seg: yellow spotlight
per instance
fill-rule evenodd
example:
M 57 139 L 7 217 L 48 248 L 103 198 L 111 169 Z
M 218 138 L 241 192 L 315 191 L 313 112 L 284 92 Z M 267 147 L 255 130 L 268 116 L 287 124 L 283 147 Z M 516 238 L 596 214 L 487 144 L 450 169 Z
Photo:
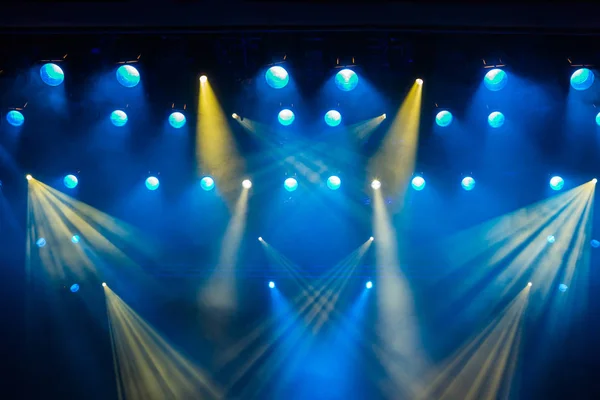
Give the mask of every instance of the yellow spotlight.
M 260 237 L 257 239 L 262 242 L 264 240 L 262 239 L 264 238 Z
M 381 182 L 378 180 L 376 179 L 372 181 L 371 186 L 372 189 L 376 190 L 380 189 L 381 185 Z
M 234 119 L 239 119 L 239 118 L 238 114 L 234 113 L 232 115 L 233 120 Z
M 200 82 L 203 83 L 207 82 L 207 77 L 205 75 L 201 75 L 203 76 L 200 76 Z
M 250 189 L 252 186 L 252 182 L 248 179 L 247 179 L 242 182 L 242 184 L 243 188 L 248 189 Z
M 26 174 L 26 178 L 28 181 L 32 179 L 33 177 L 32 176 L 28 174 L 27 176 Z
M 530 287 L 532 286 L 532 282 L 528 282 L 527 286 Z
M 372 235 L 369 239 L 370 241 L 374 241 L 374 237 Z
M 419 78 L 417 79 L 416 80 L 416 84 L 421 85 L 423 84 L 423 80 Z
M 103 287 L 107 287 L 107 285 L 104 281 L 102 284 Z

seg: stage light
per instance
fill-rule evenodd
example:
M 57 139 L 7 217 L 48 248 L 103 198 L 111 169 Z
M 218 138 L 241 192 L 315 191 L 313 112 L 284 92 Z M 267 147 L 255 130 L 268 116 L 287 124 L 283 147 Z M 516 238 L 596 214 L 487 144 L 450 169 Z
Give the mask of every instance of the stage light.
M 117 69 L 116 74 L 117 81 L 123 86 L 129 88 L 135 87 L 139 84 L 140 80 L 140 76 L 139 72 L 136 68 L 131 65 L 122 65 Z
M 269 285 L 269 288 L 274 289 L 275 287 L 275 283 L 272 281 L 270 281 L 268 285 Z
M 45 246 L 46 245 L 46 241 L 45 238 L 41 237 L 43 238 L 39 238 L 36 242 L 37 247 L 41 248 Z
M 185 115 L 180 112 L 174 112 L 172 113 L 171 113 L 168 119 L 170 125 L 174 128 L 178 129 L 183 127 L 186 123 L 186 119 Z
M 147 188 L 147 189 L 152 191 L 157 190 L 160 184 L 160 183 L 157 177 L 151 176 L 146 179 L 145 184 Z
M 243 188 L 248 189 L 250 189 L 252 186 L 252 182 L 250 180 L 246 179 L 244 180 L 243 180 L 242 184 Z
M 452 113 L 446 110 L 445 110 L 438 112 L 435 118 L 435 121 L 438 126 L 442 127 L 446 127 L 450 125 L 453 119 L 453 117 Z
M 572 88 L 579 91 L 586 90 L 590 88 L 594 82 L 595 78 L 593 71 L 587 68 L 578 69 L 571 75 L 570 82 Z
M 330 110 L 325 114 L 324 119 L 327 125 L 331 127 L 335 127 L 339 125 L 340 125 L 342 118 L 341 114 L 338 111 L 334 110 Z
M 376 179 L 371 182 L 371 188 L 375 190 L 376 190 L 380 189 L 381 185 L 381 182 L 378 180 Z
M 559 291 L 564 293 L 565 292 L 567 291 L 568 287 L 568 286 L 562 283 L 558 286 Z
M 337 73 L 335 77 L 335 83 L 338 88 L 343 91 L 351 91 L 357 86 L 358 82 L 358 76 L 355 72 L 350 69 L 343 69 Z
M 7 122 L 11 125 L 17 127 L 19 127 L 23 125 L 25 119 L 23 114 L 19 111 L 15 110 L 12 110 L 7 113 L 6 118 Z
M 287 178 L 284 182 L 284 187 L 288 192 L 292 192 L 295 191 L 298 187 L 298 183 L 296 179 L 292 178 Z
M 597 179 L 595 178 L 593 178 L 592 181 L 592 183 L 595 183 L 593 184 L 597 183 Z
M 32 175 L 28 175 L 30 174 L 26 175 L 26 179 L 29 181 L 33 179 Z
M 417 79 L 415 80 L 417 81 L 415 81 L 417 85 L 421 85 L 423 84 L 423 80 L 419 78 Z
M 547 238 L 547 242 L 551 244 L 555 242 L 555 240 L 556 240 L 554 235 L 548 235 Z
M 71 174 L 64 176 L 63 182 L 64 186 L 70 189 L 72 189 L 74 188 L 78 185 L 78 181 L 77 177 Z
M 42 66 L 40 70 L 40 74 L 42 81 L 46 84 L 50 86 L 59 86 L 64 80 L 64 73 L 62 69 L 57 65 L 53 63 L 47 63 Z
M 564 186 L 564 179 L 559 176 L 555 176 L 551 178 L 549 184 L 551 189 L 557 191 L 561 190 Z
M 341 179 L 337 176 L 330 176 L 327 180 L 327 186 L 332 190 L 336 190 L 340 188 L 341 184 Z
M 527 286 L 530 287 L 532 286 L 532 282 L 528 282 Z
M 491 113 L 490 113 L 488 117 L 488 122 L 489 126 L 493 128 L 497 128 L 501 127 L 504 123 L 505 122 L 505 118 L 503 114 L 500 112 L 496 111 Z
M 200 183 L 203 190 L 208 191 L 212 191 L 210 190 L 214 189 L 215 185 L 214 179 L 208 176 L 206 176 L 202 178 Z
M 464 178 L 463 178 L 461 182 L 461 186 L 462 186 L 464 190 L 469 191 L 473 190 L 475 186 L 475 179 L 469 176 Z
M 112 124 L 117 127 L 121 127 L 125 125 L 128 121 L 128 117 L 126 113 L 124 111 L 120 110 L 116 110 L 111 113 L 110 118 Z
M 81 287 L 77 284 L 73 284 L 72 286 L 71 284 L 70 290 L 72 293 L 76 293 L 79 289 Z
M 595 120 L 597 125 L 600 126 L 600 112 L 596 115 Z
M 104 282 L 102 282 L 102 286 L 105 287 L 107 287 L 107 284 Z
M 426 184 L 425 180 L 423 177 L 419 176 L 416 176 L 412 179 L 411 184 L 413 189 L 417 191 L 419 191 L 423 190 Z
M 600 246 L 600 241 L 593 239 L 590 243 L 591 247 L 595 248 L 599 248 Z
M 263 238 L 262 237 L 258 237 L 258 239 L 261 243 L 263 240 Z
M 207 82 L 207 76 L 203 75 L 199 77 L 199 79 L 201 83 L 203 83 Z
M 284 126 L 288 126 L 292 124 L 294 122 L 295 118 L 294 112 L 288 109 L 284 109 L 279 112 L 278 116 L 278 120 L 280 124 Z
M 239 117 L 237 113 L 232 113 L 232 118 L 235 119 L 239 119 Z
M 501 69 L 495 68 L 486 73 L 484 79 L 484 86 L 491 91 L 498 91 L 505 87 L 507 83 L 508 77 L 505 71 Z
M 367 289 L 371 289 L 373 286 L 373 285 L 372 281 L 367 281 L 365 285 Z
M 374 237 L 372 235 L 369 239 L 369 241 L 372 241 L 370 242 L 374 241 Z
M 387 116 L 385 112 L 383 115 L 382 113 L 382 118 L 385 119 L 387 118 Z
M 268 69 L 265 74 L 265 78 L 268 85 L 275 89 L 280 89 L 286 86 L 289 82 L 289 76 L 287 71 L 283 67 L 279 66 L 273 66 Z
M 71 241 L 72 243 L 76 244 L 80 242 L 80 236 L 75 234 L 75 235 L 72 236 Z

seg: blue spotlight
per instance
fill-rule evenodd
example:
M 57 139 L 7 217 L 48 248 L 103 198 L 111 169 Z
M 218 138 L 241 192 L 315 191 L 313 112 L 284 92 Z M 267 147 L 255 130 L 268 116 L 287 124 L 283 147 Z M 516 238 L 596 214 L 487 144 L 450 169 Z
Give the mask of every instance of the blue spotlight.
M 336 190 L 340 188 L 341 184 L 341 179 L 337 176 L 330 176 L 327 180 L 327 186 L 332 190 Z
M 73 284 L 72 286 L 71 284 L 70 291 L 73 293 L 77 293 L 80 288 L 81 287 L 77 284 Z
M 292 192 L 296 190 L 298 187 L 298 183 L 296 179 L 294 178 L 287 178 L 284 182 L 284 187 L 288 192 Z
M 208 191 L 212 191 L 210 190 L 214 189 L 215 185 L 214 179 L 208 176 L 202 178 L 200 183 L 203 190 Z
M 78 181 L 77 177 L 71 174 L 64 176 L 63 182 L 66 188 L 72 189 L 74 188 L 78 185 Z
M 140 76 L 139 72 L 136 68 L 131 65 L 122 65 L 117 69 L 116 73 L 116 77 L 118 81 L 121 85 L 125 87 L 130 88 L 134 87 L 138 85 L 140 81 Z
M 417 191 L 420 191 L 424 189 L 426 184 L 425 180 L 423 177 L 419 176 L 416 176 L 412 179 L 411 184 L 413 189 Z
M 110 118 L 112 124 L 117 127 L 121 127 L 125 125 L 128 121 L 128 117 L 126 113 L 124 111 L 120 110 L 116 110 L 111 113 Z
M 551 244 L 555 242 L 555 240 L 556 240 L 554 235 L 548 235 L 547 238 L 547 242 Z
M 595 120 L 597 125 L 600 126 L 600 111 L 596 116 Z
M 594 82 L 595 78 L 594 73 L 590 69 L 586 68 L 582 68 L 577 70 L 571 75 L 570 82 L 572 88 L 576 90 L 581 91 L 586 90 L 590 88 Z
M 505 87 L 507 83 L 508 76 L 507 76 L 506 72 L 501 69 L 496 68 L 487 72 L 484 78 L 484 85 L 491 91 L 498 91 Z
M 275 89 L 280 89 L 285 87 L 289 82 L 289 76 L 287 71 L 283 67 L 279 66 L 273 66 L 268 69 L 265 74 L 265 78 L 268 85 Z
M 558 191 L 562 189 L 564 186 L 564 179 L 559 176 L 553 176 L 550 180 L 549 184 L 552 190 Z
M 76 234 L 72 236 L 71 241 L 72 243 L 77 244 L 80 242 L 80 236 Z
M 599 248 L 600 246 L 600 241 L 593 239 L 590 243 L 591 247 L 595 248 Z
M 269 285 L 269 288 L 274 289 L 275 287 L 275 283 L 272 281 L 270 281 L 268 285 Z
M 373 285 L 372 281 L 367 281 L 369 282 L 366 282 L 365 286 L 367 289 L 371 289 L 373 286 Z
M 11 125 L 17 127 L 22 126 L 24 123 L 24 119 L 25 121 L 24 115 L 20 112 L 16 110 L 12 110 L 7 113 L 6 118 L 7 122 Z
M 450 125 L 453 119 L 453 117 L 452 113 L 446 110 L 442 110 L 444 111 L 441 111 L 436 115 L 435 120 L 436 124 L 441 127 L 446 127 Z
M 565 292 L 567 291 L 568 287 L 566 284 L 562 283 L 558 286 L 559 291 L 564 293 Z
M 338 111 L 334 110 L 330 110 L 325 114 L 324 119 L 327 125 L 333 127 L 340 125 L 342 118 L 341 114 Z
M 284 126 L 288 126 L 292 124 L 295 120 L 295 116 L 293 112 L 289 109 L 284 109 L 279 112 L 278 116 L 278 120 L 280 124 Z
M 36 245 L 40 248 L 44 247 L 46 245 L 46 241 L 44 237 L 40 238 L 36 241 Z
M 462 186 L 464 190 L 469 191 L 473 190 L 475 186 L 476 183 L 473 177 L 468 176 L 464 178 L 463 178 L 461 182 L 461 186 Z
M 147 188 L 147 189 L 152 191 L 157 190 L 160 184 L 160 183 L 157 177 L 151 176 L 146 179 L 145 184 Z
M 186 119 L 185 115 L 180 112 L 174 112 L 172 113 L 171 113 L 168 119 L 170 125 L 174 128 L 178 129 L 183 127 L 186 123 Z
M 338 88 L 343 91 L 351 91 L 357 86 L 358 82 L 358 75 L 353 71 L 349 69 L 343 69 L 337 73 L 335 77 L 335 83 Z
M 42 81 L 46 84 L 50 86 L 59 86 L 64 80 L 64 73 L 62 69 L 57 65 L 53 63 L 47 63 L 42 66 L 40 70 L 40 74 Z
M 505 118 L 503 114 L 500 112 L 496 111 L 491 113 L 490 113 L 488 117 L 488 122 L 489 126 L 493 128 L 497 128 L 501 127 L 504 123 L 505 122 Z

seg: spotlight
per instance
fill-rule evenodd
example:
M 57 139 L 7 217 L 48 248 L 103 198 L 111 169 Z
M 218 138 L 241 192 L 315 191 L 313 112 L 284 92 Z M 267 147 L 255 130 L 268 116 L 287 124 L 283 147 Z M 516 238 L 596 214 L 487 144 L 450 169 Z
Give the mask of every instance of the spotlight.
M 382 113 L 382 118 L 385 119 L 387 118 L 387 116 L 385 112 L 383 115 Z
M 28 174 L 27 176 L 26 174 L 26 179 L 29 181 L 33 179 L 33 177 L 32 176 Z
M 243 188 L 248 189 L 250 189 L 252 186 L 252 182 L 248 179 L 244 179 L 246 180 L 243 180 L 242 184 Z
M 45 246 L 46 245 L 46 241 L 45 238 L 41 237 L 42 238 L 39 238 L 36 242 L 37 247 L 41 248 Z
M 208 191 L 212 191 L 210 190 L 214 189 L 215 185 L 214 179 L 208 176 L 206 176 L 202 178 L 200 183 L 203 190 Z
M 592 183 L 595 183 L 593 184 L 597 183 L 597 179 L 595 177 L 593 180 L 592 178 Z
M 263 242 L 263 238 L 262 237 L 258 237 L 258 240 L 261 242 Z
M 555 240 L 556 240 L 554 235 L 551 235 L 547 236 L 547 242 L 551 244 L 555 242 Z
M 72 243 L 76 244 L 80 242 L 80 236 L 76 234 L 72 236 L 71 241 Z
M 579 91 L 586 90 L 590 88 L 594 82 L 595 78 L 593 71 L 587 68 L 578 69 L 571 75 L 570 82 L 572 88 Z
M 340 125 L 342 118 L 341 114 L 338 111 L 334 110 L 330 110 L 325 114 L 324 119 L 327 125 L 331 127 L 335 127 L 339 125 Z
M 373 286 L 373 285 L 372 281 L 367 281 L 365 285 L 367 289 L 371 289 Z
M 562 283 L 558 286 L 559 291 L 564 293 L 565 292 L 567 291 L 568 287 L 566 284 Z
M 475 186 L 475 181 L 473 177 L 468 176 L 464 178 L 463 178 L 461 182 L 461 185 L 465 191 L 471 191 Z
M 496 111 L 491 113 L 490 113 L 488 117 L 488 122 L 489 126 L 493 128 L 497 128 L 501 127 L 504 123 L 505 122 L 505 118 L 503 114 L 500 112 Z
M 426 184 L 425 180 L 423 177 L 419 176 L 416 176 L 412 179 L 411 184 L 413 189 L 417 191 L 419 191 L 423 190 Z
M 275 287 L 275 283 L 272 281 L 270 281 L 268 285 L 269 285 L 269 288 L 274 289 Z
M 292 124 L 294 122 L 295 118 L 294 112 L 288 109 L 284 109 L 279 112 L 278 116 L 278 120 L 280 124 L 284 126 L 288 126 Z
M 7 122 L 11 125 L 15 127 L 19 127 L 23 125 L 25 119 L 23 114 L 19 111 L 15 110 L 12 110 L 7 113 L 6 118 Z
M 528 282 L 527 286 L 530 287 L 532 286 L 532 282 Z
M 171 113 L 168 119 L 170 125 L 174 128 L 178 129 L 183 127 L 186 123 L 186 119 L 185 115 L 180 112 L 174 112 L 172 113 Z
M 40 70 L 40 74 L 42 81 L 46 84 L 50 86 L 59 86 L 64 80 L 64 73 L 62 69 L 57 65 L 53 63 L 47 63 L 42 66 Z
M 596 115 L 595 120 L 596 123 L 599 127 L 600 125 L 600 112 Z
M 105 287 L 107 287 L 107 284 L 104 282 L 102 282 L 102 286 Z
M 234 119 L 239 119 L 239 118 L 238 114 L 234 113 L 232 115 L 233 120 Z
M 595 248 L 599 248 L 600 246 L 600 241 L 593 239 L 590 243 L 591 247 Z
M 375 190 L 376 190 L 380 189 L 381 185 L 381 182 L 378 180 L 376 179 L 371 182 L 371 188 Z
M 423 84 L 423 80 L 419 78 L 417 79 L 415 80 L 417 81 L 415 81 L 417 85 L 421 85 Z
M 146 179 L 145 184 L 148 190 L 154 191 L 157 190 L 160 184 L 159 179 L 153 176 L 151 176 Z
M 335 83 L 338 88 L 343 91 L 351 91 L 357 86 L 358 82 L 358 76 L 355 72 L 350 69 L 343 69 L 337 73 L 335 77 Z
M 292 178 L 287 178 L 284 182 L 284 187 L 288 192 L 292 192 L 295 191 L 298 187 L 298 183 L 296 179 Z
M 117 81 L 123 86 L 129 88 L 135 87 L 139 84 L 140 80 L 140 76 L 139 72 L 136 68 L 131 65 L 122 65 L 117 69 L 116 74 Z
M 559 176 L 555 176 L 551 178 L 549 184 L 551 189 L 557 191 L 561 190 L 564 186 L 564 179 Z
M 508 77 L 505 71 L 501 69 L 495 68 L 486 73 L 484 79 L 484 86 L 491 91 L 498 91 L 505 87 L 507 83 L 507 79 Z
M 341 184 L 341 179 L 337 176 L 330 176 L 327 180 L 327 186 L 332 190 L 336 190 L 340 188 Z
M 369 241 L 372 241 L 370 242 L 374 241 L 374 237 L 372 235 L 369 239 Z
M 71 174 L 64 176 L 63 182 L 64 186 L 70 189 L 72 189 L 74 188 L 78 185 L 78 181 L 77 177 Z
M 71 285 L 70 290 L 72 293 L 76 293 L 79 289 L 80 287 L 79 285 L 75 283 L 76 284 Z
M 435 118 L 435 121 L 438 126 L 442 127 L 446 127 L 450 125 L 453 119 L 453 116 L 451 112 L 445 110 L 438 112 Z
M 285 87 L 289 82 L 289 76 L 287 71 L 283 67 L 279 66 L 273 66 L 268 69 L 265 74 L 265 78 L 268 85 L 275 89 L 280 89 Z
M 201 83 L 203 83 L 207 82 L 207 76 L 203 75 L 199 77 L 199 79 Z
M 120 110 L 116 110 L 112 112 L 110 116 L 110 120 L 113 125 L 117 127 L 121 127 L 125 125 L 128 121 L 128 117 L 126 113 L 124 111 Z

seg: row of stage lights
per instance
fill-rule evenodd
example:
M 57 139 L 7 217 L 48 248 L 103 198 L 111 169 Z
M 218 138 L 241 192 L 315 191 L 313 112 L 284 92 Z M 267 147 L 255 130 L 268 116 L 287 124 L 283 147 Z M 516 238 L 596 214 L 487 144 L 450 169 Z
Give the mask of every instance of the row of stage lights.
M 426 185 L 426 180 L 420 175 L 415 175 L 411 181 L 411 186 L 414 190 L 419 191 L 423 190 Z M 563 178 L 559 176 L 554 176 L 549 180 L 549 185 L 552 190 L 558 191 L 562 189 L 565 183 Z M 210 191 L 214 189 L 216 184 L 213 178 L 209 176 L 205 176 L 200 181 L 201 188 L 206 191 Z M 79 183 L 78 178 L 74 175 L 70 174 L 64 177 L 63 182 L 64 186 L 69 189 L 74 189 Z M 338 176 L 332 175 L 327 179 L 326 184 L 329 189 L 334 190 L 338 190 L 341 186 L 341 180 Z M 476 182 L 472 176 L 466 176 L 461 181 L 461 187 L 466 191 L 470 191 L 475 188 Z M 298 182 L 295 178 L 291 177 L 284 180 L 284 189 L 291 193 L 299 188 Z M 158 189 L 160 185 L 159 179 L 154 176 L 150 176 L 145 181 L 145 185 L 148 190 L 154 191 Z M 382 185 L 381 181 L 374 179 L 371 183 L 372 190 L 379 190 Z M 251 189 L 253 184 L 251 180 L 246 179 L 241 182 L 244 189 Z M 31 180 L 32 176 L 27 174 L 26 179 Z M 596 183 L 595 177 L 592 181 Z

